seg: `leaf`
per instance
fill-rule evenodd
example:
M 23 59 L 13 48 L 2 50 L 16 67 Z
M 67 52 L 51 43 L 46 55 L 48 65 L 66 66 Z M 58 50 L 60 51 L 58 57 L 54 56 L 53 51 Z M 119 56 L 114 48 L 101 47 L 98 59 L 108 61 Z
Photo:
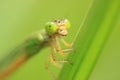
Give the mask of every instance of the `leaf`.
M 92 3 L 92 8 L 90 10 L 84 23 L 81 30 L 79 31 L 79 35 L 77 37 L 75 44 L 74 43 L 73 47 L 75 50 L 68 56 L 68 60 L 70 60 L 73 64 L 72 66 L 68 64 L 65 64 L 59 76 L 58 80 L 88 80 L 91 73 L 102 51 L 114 27 L 113 27 L 115 24 L 119 9 L 119 2 L 116 1 L 118 0 L 111 1 L 113 0 L 94 0 L 93 5 Z M 78 27 L 79 29 L 79 26 Z

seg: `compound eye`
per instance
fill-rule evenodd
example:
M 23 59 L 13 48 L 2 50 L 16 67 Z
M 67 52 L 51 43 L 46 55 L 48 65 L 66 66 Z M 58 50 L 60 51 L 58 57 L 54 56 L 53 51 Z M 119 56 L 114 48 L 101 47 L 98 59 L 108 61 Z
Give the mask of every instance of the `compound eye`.
M 64 20 L 64 24 L 66 24 L 66 27 L 69 28 L 70 27 L 70 23 L 69 20 L 65 19 Z
M 45 26 L 46 32 L 50 34 L 54 34 L 57 30 L 58 27 L 57 27 L 55 23 L 51 22 L 48 22 Z

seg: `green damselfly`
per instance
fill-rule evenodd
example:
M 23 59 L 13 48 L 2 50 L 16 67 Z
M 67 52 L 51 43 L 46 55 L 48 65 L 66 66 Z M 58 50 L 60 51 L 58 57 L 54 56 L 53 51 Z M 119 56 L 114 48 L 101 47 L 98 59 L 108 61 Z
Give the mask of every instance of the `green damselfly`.
M 45 29 L 38 32 L 33 33 L 33 34 L 26 39 L 23 43 L 16 48 L 8 55 L 4 59 L 0 61 L 0 80 L 3 80 L 4 79 L 12 72 L 28 59 L 39 52 L 39 51 L 45 47 L 50 46 L 51 49 L 49 57 L 51 63 L 58 67 L 62 67 L 56 62 L 69 62 L 66 60 L 56 60 L 55 54 L 57 50 L 58 54 L 62 56 L 66 55 L 63 53 L 66 51 L 72 50 L 71 45 L 64 40 L 63 37 L 64 35 L 65 37 L 68 33 L 67 29 L 68 30 L 70 26 L 70 22 L 66 19 L 58 19 L 56 20 L 50 21 L 46 23 L 45 28 Z M 68 49 L 64 50 L 63 51 L 59 44 L 56 38 L 60 38 L 63 43 L 67 48 L 68 46 Z M 46 68 L 48 72 L 53 78 L 54 79 L 55 79 L 53 75 L 49 69 L 48 68 L 48 62 L 46 62 Z

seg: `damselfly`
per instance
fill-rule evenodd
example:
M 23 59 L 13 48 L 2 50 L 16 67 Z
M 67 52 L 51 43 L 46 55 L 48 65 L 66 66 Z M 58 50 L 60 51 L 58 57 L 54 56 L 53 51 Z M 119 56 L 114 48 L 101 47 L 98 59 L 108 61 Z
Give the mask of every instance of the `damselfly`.
M 47 22 L 45 26 L 45 29 L 38 32 L 36 32 L 31 35 L 20 45 L 1 61 L 0 62 L 0 80 L 2 80 L 6 78 L 11 72 L 17 68 L 24 62 L 32 56 L 36 54 L 42 49 L 48 46 L 50 46 L 51 49 L 49 57 L 49 60 L 46 61 L 50 61 L 53 64 L 58 67 L 62 67 L 57 63 L 60 62 L 70 62 L 66 60 L 57 60 L 55 56 L 56 51 L 60 56 L 64 56 L 65 55 L 64 53 L 65 51 L 69 51 L 72 50 L 71 45 L 64 40 L 63 37 L 64 35 L 65 37 L 68 33 L 67 29 L 68 30 L 70 26 L 70 22 L 66 19 L 57 19 L 59 20 L 55 20 Z M 56 38 L 60 38 L 63 43 L 66 47 L 70 47 L 69 48 L 64 50 L 60 47 L 59 43 Z M 46 62 L 46 68 L 48 72 L 53 78 L 54 79 L 55 79 L 52 73 L 48 68 L 48 62 Z

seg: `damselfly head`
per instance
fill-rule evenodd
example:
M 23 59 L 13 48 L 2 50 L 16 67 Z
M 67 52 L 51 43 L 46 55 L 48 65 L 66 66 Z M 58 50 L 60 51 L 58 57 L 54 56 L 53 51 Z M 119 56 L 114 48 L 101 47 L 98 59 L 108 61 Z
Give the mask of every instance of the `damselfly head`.
M 67 30 L 70 26 L 70 22 L 66 19 L 57 19 L 59 20 L 50 21 L 52 22 L 47 22 L 45 26 L 46 32 L 51 35 L 56 34 L 63 36 L 67 35 L 68 34 Z

